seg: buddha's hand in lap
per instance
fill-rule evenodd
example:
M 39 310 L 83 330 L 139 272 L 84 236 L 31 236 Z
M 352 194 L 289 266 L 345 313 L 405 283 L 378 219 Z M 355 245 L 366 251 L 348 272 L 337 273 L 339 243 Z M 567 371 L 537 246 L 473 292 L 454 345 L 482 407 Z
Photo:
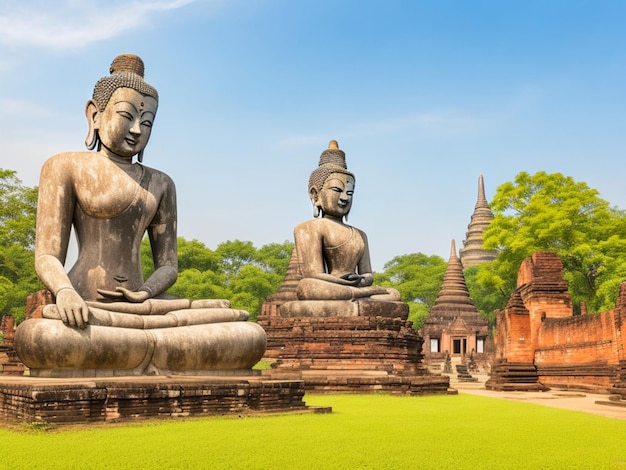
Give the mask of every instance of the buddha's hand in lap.
M 150 298 L 150 294 L 146 291 L 141 290 L 137 291 L 133 291 L 122 287 L 117 287 L 115 291 L 111 291 L 102 289 L 97 289 L 98 293 L 107 298 L 114 300 L 122 301 L 126 301 L 134 303 L 140 303 Z
M 371 273 L 367 273 L 363 275 L 358 274 L 354 273 L 349 273 L 340 277 L 345 281 L 347 281 L 348 285 L 355 287 L 366 287 L 371 285 L 373 281 L 373 277 Z
M 367 287 L 372 285 L 373 283 L 373 274 L 371 273 L 366 273 L 362 275 L 360 275 L 360 280 L 358 286 L 359 287 Z
M 56 304 L 60 318 L 65 325 L 82 329 L 86 328 L 88 321 L 88 309 L 87 305 L 80 295 L 73 289 L 68 288 L 64 288 L 56 293 Z

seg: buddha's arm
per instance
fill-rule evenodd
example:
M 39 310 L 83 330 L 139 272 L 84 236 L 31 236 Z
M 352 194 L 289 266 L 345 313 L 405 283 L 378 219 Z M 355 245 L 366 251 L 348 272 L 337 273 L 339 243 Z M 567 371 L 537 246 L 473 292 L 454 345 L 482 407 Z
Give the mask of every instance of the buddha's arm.
M 36 228 L 35 265 L 38 276 L 50 291 L 55 295 L 61 288 L 71 288 L 72 285 L 63 267 L 68 249 L 73 213 L 75 205 L 75 195 L 70 177 L 63 167 L 64 160 L 58 156 L 47 161 L 42 168 L 40 177 Z
M 151 245 L 155 271 L 139 290 L 148 292 L 151 298 L 164 292 L 175 283 L 178 273 L 177 242 L 177 232 L 176 228 L 177 222 L 176 193 L 174 184 L 169 177 L 163 175 L 166 179 L 166 189 L 162 197 L 157 214 L 148 229 L 148 233 Z
M 88 318 L 88 310 L 84 301 L 75 290 L 63 266 L 67 252 L 74 209 L 76 203 L 72 180 L 72 172 L 62 168 L 65 164 L 70 163 L 66 155 L 61 155 L 47 161 L 42 168 L 40 179 L 36 229 L 35 260 L 35 268 L 40 279 L 55 297 L 61 319 L 67 324 L 84 328 Z
M 367 237 L 365 233 L 360 230 L 359 231 L 364 243 L 364 251 L 362 256 L 358 264 L 358 273 L 361 277 L 358 287 L 367 287 L 372 285 L 373 281 L 373 277 L 371 265 L 369 249 Z
M 323 236 L 317 229 L 316 224 L 305 223 L 296 227 L 294 234 L 295 243 L 299 257 L 303 277 L 317 279 L 328 282 L 349 286 L 354 286 L 358 284 L 359 279 L 347 279 L 326 273 L 323 256 Z

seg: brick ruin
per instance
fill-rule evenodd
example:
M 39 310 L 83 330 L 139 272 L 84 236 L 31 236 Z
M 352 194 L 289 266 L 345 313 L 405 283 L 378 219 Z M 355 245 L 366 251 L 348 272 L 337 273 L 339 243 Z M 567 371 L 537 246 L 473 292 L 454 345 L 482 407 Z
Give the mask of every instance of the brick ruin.
M 289 301 L 297 300 L 295 289 L 301 276 L 297 262 L 292 258 L 284 282 L 276 293 L 267 297 L 257 321 L 267 333 L 267 348 L 264 359 L 272 362 L 272 369 L 264 372 L 273 378 L 292 377 L 304 380 L 307 391 L 338 393 L 384 392 L 414 395 L 450 393 L 448 376 L 430 373 L 422 363 L 423 358 L 422 349 L 423 341 L 404 315 L 377 316 L 283 317 L 278 314 L 280 305 Z
M 626 399 L 626 282 L 621 284 L 618 300 L 614 309 L 596 314 L 585 314 L 574 316 L 567 282 L 563 276 L 563 266 L 558 256 L 551 252 L 536 252 L 522 263 L 518 274 L 517 288 L 512 294 L 505 308 L 497 313 L 496 354 L 490 379 L 486 382 L 486 388 L 494 390 L 544 390 L 551 387 L 592 390 L 621 396 L 622 400 Z
M 485 367 L 490 358 L 488 354 L 489 334 L 488 321 L 482 317 L 470 297 L 463 272 L 463 267 L 459 258 L 456 253 L 456 242 L 452 239 L 450 256 L 440 291 L 434 305 L 430 310 L 420 331 L 425 340 L 423 350 L 426 361 L 430 368 L 436 370 L 440 369 L 445 360 L 449 358 L 454 362 L 465 365 L 470 358 L 474 365 Z
M 2 316 L 0 319 L 0 329 L 2 332 L 2 342 L 0 342 L 0 375 L 22 376 L 24 372 L 25 368 L 19 359 L 14 349 L 13 342 L 15 331 L 15 322 L 13 316 Z

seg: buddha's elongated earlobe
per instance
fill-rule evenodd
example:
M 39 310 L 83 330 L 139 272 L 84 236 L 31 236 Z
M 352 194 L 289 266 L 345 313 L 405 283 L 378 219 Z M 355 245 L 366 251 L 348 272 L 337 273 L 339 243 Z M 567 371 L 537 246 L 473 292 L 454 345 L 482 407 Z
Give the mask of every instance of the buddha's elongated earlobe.
M 90 130 L 86 139 L 85 144 L 88 150 L 93 150 L 95 147 L 97 151 L 99 151 L 101 147 L 101 143 L 99 137 L 98 131 L 94 129 L 95 130 Z
M 89 100 L 86 105 L 85 112 L 86 117 L 88 122 L 88 134 L 85 141 L 85 144 L 88 150 L 92 150 L 97 147 L 100 151 L 100 142 L 98 132 L 97 117 L 99 112 L 96 104 L 93 100 Z
M 344 217 L 344 220 L 347 224 L 348 220 L 348 215 L 350 214 L 346 214 Z
M 313 217 L 315 218 L 319 217 L 320 213 L 320 208 L 317 203 L 318 195 L 316 188 L 312 187 L 309 190 L 309 196 L 313 206 Z
M 138 157 L 138 161 L 140 164 L 143 160 L 143 156 L 144 150 L 141 150 L 138 154 L 137 159 Z

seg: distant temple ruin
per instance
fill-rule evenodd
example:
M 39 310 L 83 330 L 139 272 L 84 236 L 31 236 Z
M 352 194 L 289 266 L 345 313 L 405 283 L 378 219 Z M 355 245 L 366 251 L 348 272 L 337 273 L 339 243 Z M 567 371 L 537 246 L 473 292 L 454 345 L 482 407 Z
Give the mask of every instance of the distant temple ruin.
M 442 286 L 437 299 L 419 332 L 424 338 L 423 352 L 427 365 L 437 370 L 445 359 L 466 363 L 466 356 L 471 356 L 471 361 L 485 366 L 489 360 L 486 346 L 489 341 L 489 328 L 487 320 L 482 318 L 470 297 L 463 272 L 465 268 L 478 265 L 484 262 L 492 261 L 497 257 L 497 252 L 483 249 L 483 234 L 494 217 L 485 196 L 483 175 L 480 174 L 478 184 L 478 196 L 462 248 L 457 256 L 455 240 L 452 240 L 450 257 Z
M 486 345 L 489 330 L 487 320 L 483 319 L 470 297 L 463 273 L 463 267 L 456 253 L 456 242 L 452 239 L 450 256 L 440 292 L 419 333 L 424 339 L 423 352 L 427 363 L 432 367 L 437 368 L 449 355 L 452 359 L 457 358 L 464 362 L 466 355 L 471 355 L 476 362 L 487 362 Z
M 563 276 L 563 266 L 558 256 L 551 252 L 536 252 L 522 263 L 519 272 L 516 290 L 512 293 L 505 309 L 497 313 L 496 356 L 490 379 L 486 382 L 486 388 L 494 390 L 544 390 L 549 387 L 589 389 L 620 396 L 622 401 L 626 399 L 626 282 L 621 284 L 615 309 L 595 314 L 574 316 L 567 282 Z

